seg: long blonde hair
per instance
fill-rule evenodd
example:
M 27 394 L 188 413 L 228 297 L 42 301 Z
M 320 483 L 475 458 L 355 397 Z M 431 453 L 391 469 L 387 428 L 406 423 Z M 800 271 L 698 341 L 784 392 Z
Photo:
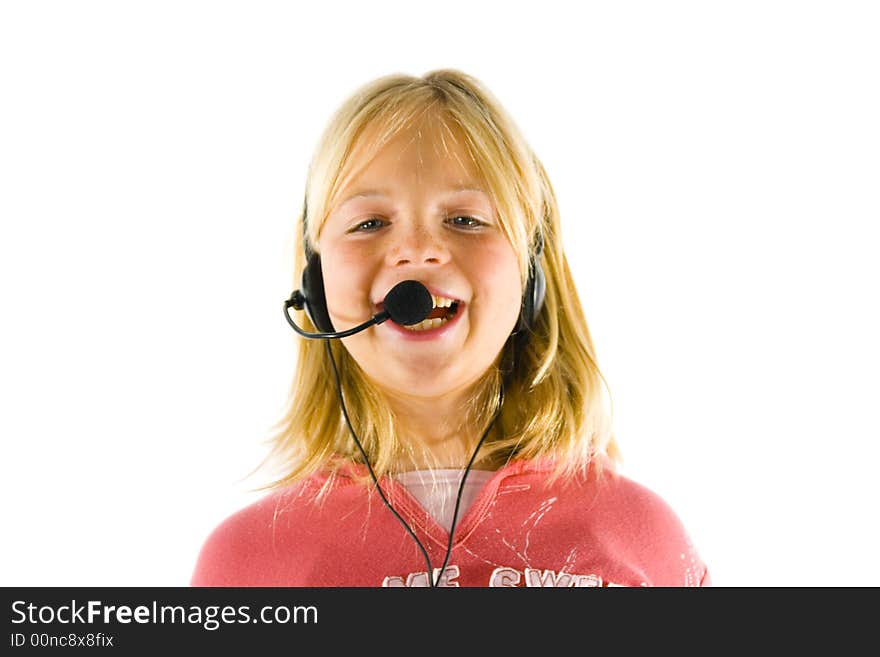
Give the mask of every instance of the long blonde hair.
M 516 342 L 511 336 L 491 366 L 476 384 L 461 426 L 488 428 L 493 417 L 498 416 L 477 456 L 477 462 L 493 469 L 514 458 L 554 460 L 552 478 L 584 472 L 591 461 L 601 475 L 603 459 L 612 465 L 620 460 L 602 384 L 608 387 L 597 365 L 593 344 L 560 238 L 560 219 L 556 197 L 544 168 L 502 106 L 482 83 L 459 70 L 441 69 L 416 77 L 400 74 L 387 75 L 362 86 L 337 109 L 320 138 L 309 169 L 303 213 L 298 218 L 295 231 L 294 288 L 299 288 L 299 274 L 306 265 L 303 238 L 314 251 L 320 231 L 356 161 L 368 161 L 373 153 L 432 109 L 447 131 L 465 135 L 463 144 L 490 189 L 502 230 L 518 256 L 523 291 L 539 234 L 543 239 L 542 265 L 546 282 L 545 301 L 523 349 L 515 354 Z M 302 479 L 323 468 L 334 469 L 340 462 L 363 461 L 343 417 L 324 340 L 295 339 L 299 340 L 298 365 L 283 418 L 273 426 L 270 452 L 257 468 L 273 460 L 280 466 L 281 476 L 258 490 L 277 488 Z M 374 386 L 339 340 L 329 341 L 338 370 L 347 413 L 377 476 L 391 472 L 396 459 L 414 447 L 399 435 L 399 425 L 381 391 Z M 308 331 L 317 330 L 304 312 L 295 319 Z M 503 384 L 503 403 L 498 395 Z

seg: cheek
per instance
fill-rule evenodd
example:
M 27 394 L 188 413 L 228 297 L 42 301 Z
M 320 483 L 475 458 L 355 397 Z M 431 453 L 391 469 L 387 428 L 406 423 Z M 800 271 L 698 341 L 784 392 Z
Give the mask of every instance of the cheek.
M 481 258 L 474 259 L 474 268 L 471 280 L 476 281 L 476 292 L 482 299 L 481 307 L 485 308 L 491 320 L 506 328 L 509 323 L 512 328 L 519 313 L 522 300 L 519 269 L 515 254 L 510 246 L 506 242 L 486 250 Z
M 350 307 L 356 303 L 364 305 L 369 303 L 369 294 L 371 277 L 369 265 L 363 257 L 359 258 L 350 253 L 330 249 L 322 253 L 321 260 L 324 283 L 325 293 L 329 309 L 340 311 L 340 302 Z

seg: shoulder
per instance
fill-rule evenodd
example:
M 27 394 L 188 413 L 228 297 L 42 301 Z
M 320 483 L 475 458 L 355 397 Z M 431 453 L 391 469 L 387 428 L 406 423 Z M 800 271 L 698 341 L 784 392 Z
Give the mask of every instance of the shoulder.
M 596 489 L 620 510 L 633 518 L 643 522 L 650 521 L 660 524 L 671 523 L 676 524 L 680 521 L 672 508 L 662 496 L 647 486 L 618 472 L 608 472 L 601 480 L 596 483 Z
M 614 473 L 599 485 L 600 494 L 607 502 L 607 507 L 615 515 L 611 524 L 620 538 L 619 545 L 620 554 L 640 563 L 651 564 L 654 584 L 681 586 L 694 586 L 707 585 L 710 581 L 706 567 L 693 544 L 683 521 L 669 503 L 660 495 L 646 486 L 618 473 Z
M 535 468 L 524 468 L 519 472 L 511 473 L 510 481 L 531 481 L 534 494 L 543 494 L 552 490 L 560 502 L 565 502 L 599 517 L 612 516 L 618 526 L 636 524 L 643 528 L 652 527 L 657 529 L 666 528 L 677 531 L 681 526 L 681 522 L 669 504 L 658 494 L 649 488 L 621 474 L 613 467 L 605 466 L 599 475 L 592 467 L 588 473 L 556 478 L 552 477 L 549 467 Z
M 644 580 L 650 585 L 704 585 L 710 582 L 706 567 L 699 556 L 679 515 L 662 496 L 647 486 L 621 474 L 614 467 L 605 467 L 599 477 L 593 469 L 587 475 L 558 480 L 550 486 L 562 514 L 569 526 L 581 526 L 583 534 L 598 542 L 619 562 L 630 565 L 644 574 Z M 547 471 L 525 475 L 547 479 Z
M 289 544 L 292 534 L 290 530 L 291 525 L 300 525 L 314 507 L 312 503 L 314 487 L 308 481 L 273 491 L 224 519 L 211 531 L 201 547 L 190 582 L 190 586 L 228 586 L 259 585 L 264 576 L 259 570 L 267 561 L 265 557 L 278 549 L 277 537 L 281 536 Z M 276 531 L 283 526 L 284 532 Z

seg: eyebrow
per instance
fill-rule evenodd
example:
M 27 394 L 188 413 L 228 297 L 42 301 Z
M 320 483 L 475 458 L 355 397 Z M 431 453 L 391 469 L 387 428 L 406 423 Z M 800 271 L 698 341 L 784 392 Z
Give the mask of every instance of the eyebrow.
M 339 203 L 337 207 L 341 207 L 352 201 L 362 198 L 379 197 L 391 197 L 388 191 L 380 189 L 370 189 L 357 192 L 347 197 Z M 443 194 L 449 194 L 465 192 L 477 192 L 489 196 L 488 192 L 481 188 L 469 186 L 457 186 L 446 190 Z

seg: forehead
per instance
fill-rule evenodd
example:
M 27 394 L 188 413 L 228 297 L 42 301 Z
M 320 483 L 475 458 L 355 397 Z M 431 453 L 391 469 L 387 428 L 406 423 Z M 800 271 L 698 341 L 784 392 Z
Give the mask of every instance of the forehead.
M 462 132 L 451 127 L 445 121 L 425 119 L 385 139 L 374 130 L 367 130 L 357 141 L 342 173 L 341 183 L 331 205 L 339 206 L 355 198 L 367 198 L 388 193 L 395 184 L 439 187 L 448 192 L 467 192 L 481 193 L 487 196 L 489 191 L 474 159 L 465 145 L 465 138 Z
M 466 196 L 481 200 L 490 201 L 490 196 L 487 190 L 472 184 L 449 184 L 441 187 L 437 192 L 438 196 Z M 391 198 L 394 194 L 394 190 L 392 186 L 387 187 L 364 189 L 360 187 L 352 187 L 360 191 L 344 195 L 336 205 L 337 208 L 342 208 L 361 199 L 380 198 Z

